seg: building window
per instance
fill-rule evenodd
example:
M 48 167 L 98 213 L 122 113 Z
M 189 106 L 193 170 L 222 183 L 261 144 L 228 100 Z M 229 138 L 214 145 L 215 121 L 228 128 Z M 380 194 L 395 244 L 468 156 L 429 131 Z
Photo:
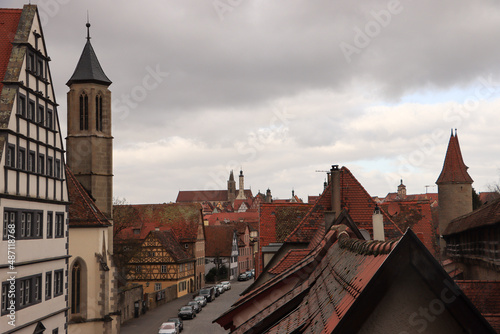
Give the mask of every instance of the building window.
M 80 130 L 88 130 L 89 119 L 88 116 L 88 96 L 84 93 L 80 95 Z
M 135 269 L 136 274 L 137 273 L 141 273 L 141 266 L 139 265 L 137 265 Z
M 59 179 L 61 178 L 61 161 L 58 159 L 56 159 L 55 162 L 55 177 Z
M 28 171 L 33 172 L 33 174 L 36 170 L 35 166 L 36 164 L 36 153 L 33 151 L 29 151 L 28 156 Z
M 20 95 L 19 94 L 18 99 L 17 113 L 23 117 L 26 117 L 26 98 L 24 95 Z
M 10 300 L 8 292 L 9 291 L 10 283 L 8 282 L 4 282 L 3 284 L 2 282 L 1 301 L 1 313 L 2 315 L 6 313 L 7 313 L 7 309 L 10 303 Z
M 76 262 L 73 267 L 72 272 L 71 296 L 71 313 L 73 314 L 77 313 L 80 313 L 81 291 L 81 267 L 79 262 Z
M 55 237 L 58 238 L 64 237 L 64 214 L 62 213 L 58 213 L 56 214 L 55 231 Z
M 162 284 L 160 283 L 155 283 L 155 291 L 160 291 L 162 288 Z
M 43 126 L 44 124 L 45 113 L 44 112 L 44 107 L 41 105 L 39 105 L 38 108 L 38 115 L 37 120 L 39 124 Z
M 102 123 L 103 119 L 102 108 L 102 97 L 99 95 L 97 95 L 96 98 L 96 109 L 95 107 L 96 113 L 96 130 L 98 131 L 102 131 Z
M 43 236 L 43 217 L 41 212 L 37 212 L 35 215 L 34 237 L 37 238 L 42 238 Z
M 18 148 L 18 164 L 17 168 L 23 170 L 25 170 L 25 167 L 26 153 L 24 148 Z
M 53 214 L 52 212 L 48 212 L 47 215 L 47 233 L 46 237 L 48 238 L 52 238 L 53 224 Z
M 161 265 L 161 273 L 167 273 L 167 266 L 165 265 Z
M 43 78 L 44 78 L 44 73 L 43 68 L 44 70 L 43 61 L 42 59 L 38 59 L 37 64 L 37 75 Z
M 35 58 L 33 53 L 29 53 L 28 56 L 28 65 L 27 70 L 33 72 L 35 71 Z
M 15 236 L 15 227 L 16 228 L 15 224 L 16 220 L 15 221 L 16 216 L 16 212 L 12 212 L 10 211 L 4 210 L 4 215 L 3 236 L 3 240 L 7 240 L 9 234 Z M 14 234 L 10 233 L 10 232 L 14 232 Z
M 23 308 L 41 302 L 41 292 L 42 294 L 41 285 L 41 274 L 29 277 L 16 280 L 16 285 L 18 285 L 18 294 L 17 301 L 19 308 Z
M 42 287 L 42 277 L 43 276 L 39 275 L 34 278 L 34 301 L 35 302 L 39 302 L 41 301 Z
M 48 128 L 53 129 L 53 111 L 49 109 L 47 109 L 47 112 L 46 125 Z
M 51 298 L 52 296 L 52 272 L 48 272 L 46 273 L 45 284 L 45 299 L 47 300 Z
M 35 120 L 35 102 L 31 100 L 29 100 L 28 107 L 28 119 L 29 119 L 34 122 Z
M 42 175 L 45 174 L 45 156 L 43 154 L 39 154 L 38 157 L 38 167 L 37 172 Z
M 55 271 L 54 272 L 54 297 L 61 295 L 62 295 L 63 291 L 63 270 L 57 270 Z
M 47 175 L 52 177 L 53 175 L 53 158 L 51 157 L 47 157 Z
M 140 229 L 133 229 L 133 234 L 136 235 L 140 235 Z
M 6 162 L 6 166 L 15 168 L 15 146 L 11 144 L 9 144 L 7 150 Z

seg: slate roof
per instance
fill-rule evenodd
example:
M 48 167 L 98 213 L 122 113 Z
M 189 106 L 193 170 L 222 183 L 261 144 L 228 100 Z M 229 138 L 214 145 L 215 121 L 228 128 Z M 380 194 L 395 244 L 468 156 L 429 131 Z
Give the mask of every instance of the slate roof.
M 452 130 L 452 132 L 447 150 L 443 167 L 441 173 L 436 182 L 436 184 L 454 183 L 473 183 L 472 179 L 469 175 L 467 171 L 468 167 L 464 163 L 459 144 L 457 134 L 454 135 Z
M 0 9 L 0 94 L 3 87 L 3 82 L 9 62 L 13 46 L 12 44 L 18 28 L 19 21 L 21 17 L 22 9 Z
M 235 229 L 233 226 L 220 225 L 218 226 L 205 226 L 205 257 L 214 257 L 218 256 L 225 257 L 230 257 L 232 252 L 232 245 L 233 237 Z
M 179 242 L 196 242 L 198 234 L 198 228 L 202 224 L 201 209 L 201 205 L 197 203 L 170 203 L 168 204 L 119 205 L 114 205 L 114 226 L 117 240 L 135 239 L 144 240 L 149 233 L 157 228 L 161 231 L 166 230 L 173 230 Z M 139 230 L 140 234 L 135 234 L 133 230 Z
M 478 209 L 472 212 L 452 220 L 443 233 L 443 235 L 449 235 L 463 232 L 468 230 L 485 226 L 494 225 L 500 223 L 500 198 L 482 206 Z
M 69 207 L 69 227 L 105 227 L 112 226 L 110 222 L 95 204 L 95 203 L 74 175 L 69 167 L 66 166 L 67 183 L 70 202 Z
M 70 86 L 74 83 L 95 83 L 102 84 L 108 86 L 112 83 L 108 77 L 105 74 L 98 60 L 94 50 L 90 42 L 90 39 L 88 39 L 85 45 L 80 58 L 73 74 L 66 84 L 66 85 Z
M 158 240 L 161 244 L 164 249 L 171 255 L 175 262 L 181 262 L 191 260 L 192 258 L 183 248 L 179 243 L 176 238 L 173 231 L 166 230 L 168 231 L 151 231 L 150 235 Z

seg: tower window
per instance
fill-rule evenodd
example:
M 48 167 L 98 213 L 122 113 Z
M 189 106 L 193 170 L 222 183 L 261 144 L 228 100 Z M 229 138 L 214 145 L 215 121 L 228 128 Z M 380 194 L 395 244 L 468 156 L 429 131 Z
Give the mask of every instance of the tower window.
M 88 130 L 89 121 L 88 108 L 88 97 L 84 92 L 80 97 L 80 130 Z
M 102 109 L 102 96 L 98 95 L 96 97 L 96 130 L 98 131 L 102 131 L 103 126 L 102 125 L 103 118 Z

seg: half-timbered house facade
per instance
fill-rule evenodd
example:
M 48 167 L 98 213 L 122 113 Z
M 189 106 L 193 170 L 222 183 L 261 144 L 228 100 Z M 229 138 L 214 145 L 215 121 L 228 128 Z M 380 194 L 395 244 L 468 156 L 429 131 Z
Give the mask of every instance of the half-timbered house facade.
M 131 259 L 128 264 L 129 268 L 127 278 L 129 282 L 142 284 L 144 293 L 149 293 L 162 290 L 176 284 L 178 298 L 193 290 L 196 259 L 186 251 L 176 239 L 173 231 L 151 231 L 143 242 L 140 249 Z
M 0 279 L 2 287 L 1 302 L 0 333 L 17 333 L 66 332 L 67 316 L 68 235 L 67 226 L 67 215 L 68 194 L 64 168 L 64 151 L 51 75 L 49 67 L 49 58 L 38 11 L 36 5 L 26 5 L 21 9 L 0 9 L 0 157 L 0 209 L 3 214 L 3 232 L 0 241 Z

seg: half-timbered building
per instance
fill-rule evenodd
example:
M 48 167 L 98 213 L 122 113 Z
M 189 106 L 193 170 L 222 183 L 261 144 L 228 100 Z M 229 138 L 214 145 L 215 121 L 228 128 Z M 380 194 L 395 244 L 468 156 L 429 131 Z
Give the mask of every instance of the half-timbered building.
M 17 333 L 66 332 L 67 312 L 68 239 L 67 220 L 68 193 L 64 169 L 64 152 L 52 79 L 49 67 L 50 58 L 48 54 L 38 11 L 36 5 L 26 5 L 21 9 L 0 9 L 0 166 L 0 209 L 3 214 L 3 229 L 0 244 L 0 279 L 2 287 L 1 302 L 0 333 Z
M 145 293 L 149 293 L 162 290 L 171 286 L 177 285 L 177 293 L 178 297 L 185 295 L 193 289 L 196 259 L 184 249 L 176 239 L 172 230 L 166 231 L 151 231 L 143 242 L 139 251 L 133 256 L 129 262 L 128 279 L 129 282 L 142 284 Z

